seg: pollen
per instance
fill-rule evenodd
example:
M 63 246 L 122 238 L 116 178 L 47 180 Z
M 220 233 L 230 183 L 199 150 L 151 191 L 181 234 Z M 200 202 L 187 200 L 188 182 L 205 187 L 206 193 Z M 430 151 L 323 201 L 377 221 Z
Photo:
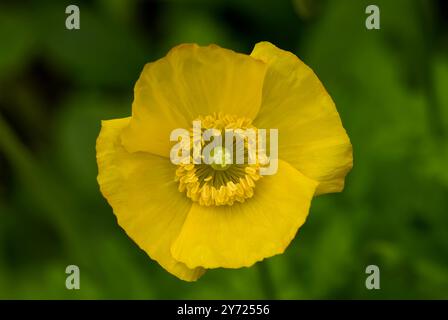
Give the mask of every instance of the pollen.
M 209 161 L 202 161 L 198 164 L 194 164 L 193 157 L 190 157 L 190 163 L 186 164 L 181 163 L 177 166 L 174 179 L 179 183 L 178 190 L 185 193 L 187 197 L 203 206 L 213 206 L 232 205 L 237 202 L 242 203 L 253 196 L 257 181 L 261 178 L 259 171 L 261 164 L 256 161 L 249 161 L 251 151 L 249 145 L 249 141 L 242 138 L 238 141 L 237 136 L 234 136 L 231 143 L 226 143 L 226 147 L 222 146 L 218 146 L 211 149 Z M 250 119 L 238 117 L 231 115 L 215 114 L 197 118 L 201 121 L 202 131 L 209 129 L 214 129 L 219 131 L 222 137 L 225 137 L 225 131 L 232 128 L 235 133 L 239 130 L 253 129 L 256 133 L 256 129 L 251 123 Z M 243 163 L 236 162 L 236 156 L 239 151 L 244 157 Z M 204 149 L 210 142 L 201 138 L 200 143 Z M 205 160 L 206 156 L 200 155 L 200 160 Z M 191 130 L 191 138 L 193 142 L 193 130 Z M 227 147 L 231 145 L 231 150 Z

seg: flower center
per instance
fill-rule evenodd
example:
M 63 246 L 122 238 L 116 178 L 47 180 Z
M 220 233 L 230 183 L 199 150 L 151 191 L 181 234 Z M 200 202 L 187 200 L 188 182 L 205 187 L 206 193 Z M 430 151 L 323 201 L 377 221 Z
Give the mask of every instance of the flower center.
M 216 114 L 198 118 L 201 122 L 201 133 L 209 129 L 214 129 L 219 131 L 223 140 L 222 145 L 212 148 L 210 152 L 208 161 L 205 161 L 207 157 L 200 155 L 201 163 L 197 164 L 193 162 L 193 156 L 190 156 L 190 164 L 185 164 L 181 163 L 177 167 L 174 180 L 179 182 L 178 188 L 180 192 L 185 192 L 187 196 L 193 201 L 205 206 L 211 206 L 232 205 L 236 202 L 243 202 L 253 196 L 255 187 L 255 182 L 261 178 L 259 172 L 260 164 L 255 161 L 249 161 L 249 153 L 250 153 L 248 140 L 241 139 L 239 144 L 236 136 L 232 137 L 231 143 L 223 141 L 228 137 L 224 133 L 229 129 L 233 129 L 233 133 L 237 129 L 245 130 L 250 128 L 256 133 L 256 129 L 251 123 L 249 119 L 236 117 L 231 115 Z M 205 141 L 202 134 L 200 144 L 204 150 L 211 141 Z M 244 159 L 243 163 L 236 160 L 238 154 L 243 155 Z M 190 136 L 193 137 L 193 128 L 190 132 Z M 228 146 L 233 146 L 231 151 Z
M 232 163 L 232 156 L 231 152 L 224 147 L 215 147 L 211 152 L 210 154 L 212 159 L 211 160 L 211 167 L 216 170 L 226 170 L 229 168 Z

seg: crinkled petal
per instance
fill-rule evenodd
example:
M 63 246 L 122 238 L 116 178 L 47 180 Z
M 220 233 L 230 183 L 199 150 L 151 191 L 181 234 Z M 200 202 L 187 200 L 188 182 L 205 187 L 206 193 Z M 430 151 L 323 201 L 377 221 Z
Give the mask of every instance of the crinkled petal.
M 352 146 L 341 121 L 333 101 L 314 72 L 292 53 L 280 49 L 268 42 L 261 42 L 256 45 L 251 55 L 266 62 L 268 66 L 264 83 L 262 103 L 259 113 L 254 122 L 258 128 L 277 128 L 279 140 L 279 157 L 291 164 L 305 175 L 320 182 L 315 194 L 338 192 L 343 189 L 345 176 L 351 170 L 353 162 L 352 153 Z
M 153 259 L 169 272 L 184 280 L 193 281 L 199 278 L 205 271 L 201 268 L 188 268 L 185 264 L 174 259 L 169 251 L 174 239 L 178 236 L 187 214 L 191 206 L 191 202 L 177 190 L 177 185 L 174 181 L 174 168 L 168 159 L 145 153 L 128 153 L 123 147 L 119 138 L 122 131 L 129 123 L 129 118 L 102 121 L 102 128 L 96 144 L 98 168 L 99 174 L 97 179 L 102 193 L 112 207 L 120 225 L 133 240 Z
M 184 44 L 174 48 L 163 58 L 157 61 L 146 65 L 135 87 L 132 117 L 129 127 L 124 130 L 122 140 L 127 150 L 131 152 L 140 151 L 146 151 L 155 154 L 168 157 L 172 144 L 169 140 L 171 131 L 176 128 L 188 129 L 192 127 L 192 121 L 199 117 L 221 112 L 254 119 L 260 107 L 263 82 L 267 64 L 248 55 L 241 54 L 213 45 L 203 47 L 193 44 Z
M 317 183 L 303 175 L 286 162 L 280 160 L 278 172 L 274 175 L 262 177 L 256 184 L 254 197 L 243 203 L 237 203 L 231 206 L 207 207 L 193 204 L 177 240 L 173 243 L 171 251 L 175 259 L 183 262 L 191 268 L 197 267 L 212 268 L 222 267 L 231 268 L 247 267 L 267 257 L 282 253 L 294 237 L 298 229 L 305 221 Z

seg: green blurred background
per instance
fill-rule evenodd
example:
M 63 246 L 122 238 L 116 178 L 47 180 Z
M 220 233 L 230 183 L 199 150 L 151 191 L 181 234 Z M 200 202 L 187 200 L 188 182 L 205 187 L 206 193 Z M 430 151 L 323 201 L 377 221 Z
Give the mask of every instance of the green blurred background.
M 0 13 L 0 298 L 124 299 L 195 298 L 268 298 L 291 299 L 331 298 L 343 299 L 414 298 L 448 298 L 448 3 L 444 1 L 394 0 L 357 1 L 291 0 L 265 1 L 244 0 L 198 1 L 79 0 L 72 1 L 1 1 Z M 196 283 L 182 282 L 163 270 L 132 242 L 118 226 L 111 209 L 101 195 L 96 182 L 95 140 L 100 129 L 100 120 L 130 115 L 133 87 L 145 63 L 162 57 L 174 45 L 185 42 L 212 43 L 249 54 L 255 42 L 267 40 L 296 54 L 315 70 L 335 101 L 354 147 L 354 168 L 348 177 L 345 192 L 314 198 L 309 219 L 285 253 L 262 262 L 262 266 L 235 270 L 212 270 Z M 65 287 L 65 267 L 70 264 L 79 265 L 81 272 L 81 290 L 68 291 Z M 65 30 L 65 7 L 77 3 L 81 12 L 81 30 Z M 381 272 L 381 290 L 365 289 L 365 267 L 370 264 L 379 265 Z M 381 11 L 381 30 L 367 31 L 365 25 L 367 4 L 377 4 Z

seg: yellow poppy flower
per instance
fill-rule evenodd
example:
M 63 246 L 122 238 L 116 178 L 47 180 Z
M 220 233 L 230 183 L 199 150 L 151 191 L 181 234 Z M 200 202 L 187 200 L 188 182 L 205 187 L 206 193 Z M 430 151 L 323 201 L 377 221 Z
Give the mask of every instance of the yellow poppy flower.
M 282 50 L 267 42 L 257 44 L 250 55 L 241 54 L 213 45 L 203 47 L 193 44 L 186 44 L 175 47 L 165 57 L 146 65 L 135 86 L 131 117 L 104 121 L 96 145 L 99 174 L 98 181 L 102 193 L 113 209 L 119 224 L 134 241 L 153 259 L 169 272 L 181 279 L 191 281 L 198 279 L 208 269 L 221 267 L 232 268 L 247 267 L 262 259 L 283 253 L 307 217 L 313 195 L 342 191 L 345 177 L 352 167 L 352 147 L 333 102 L 314 72 L 292 53 Z M 278 171 L 272 175 L 260 176 L 260 163 L 246 164 L 230 164 L 224 149 L 215 150 L 215 157 L 224 160 L 208 164 L 173 164 L 170 160 L 170 151 L 174 144 L 170 139 L 171 132 L 177 128 L 191 129 L 193 121 L 200 119 L 205 127 L 219 129 L 278 128 Z

